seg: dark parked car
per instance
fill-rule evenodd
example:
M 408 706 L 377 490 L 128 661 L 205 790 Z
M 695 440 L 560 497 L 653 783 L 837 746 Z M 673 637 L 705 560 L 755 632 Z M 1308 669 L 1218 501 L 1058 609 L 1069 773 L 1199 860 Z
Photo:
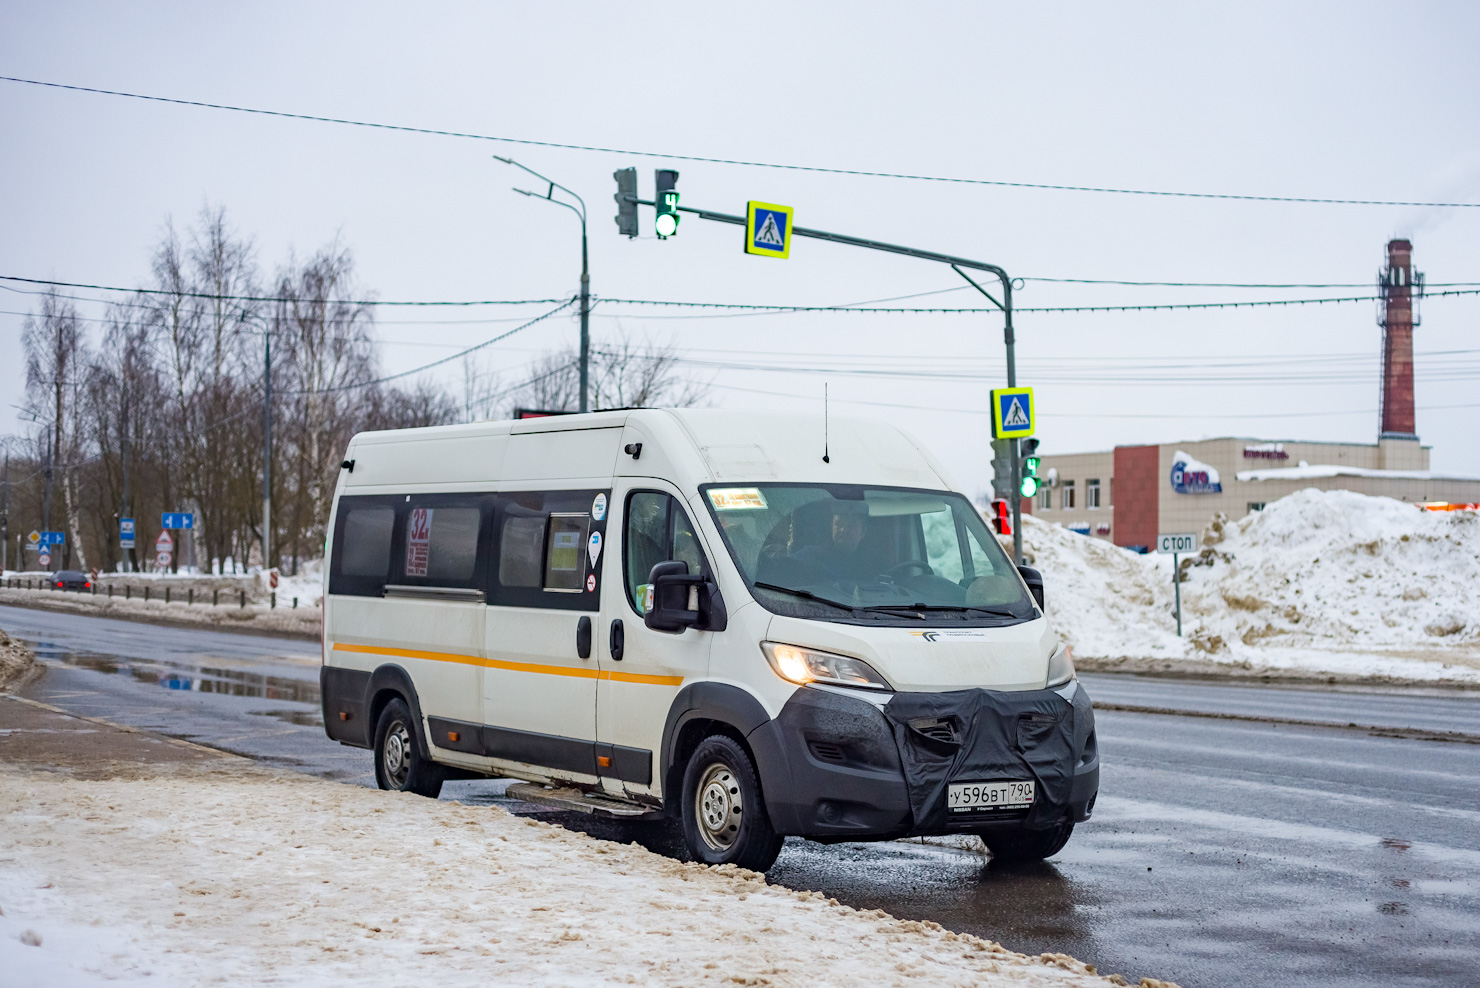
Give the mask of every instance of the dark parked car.
M 91 592 L 92 584 L 89 575 L 80 571 L 64 570 L 53 574 L 51 581 L 54 588 L 64 590 L 73 590 L 81 592 Z

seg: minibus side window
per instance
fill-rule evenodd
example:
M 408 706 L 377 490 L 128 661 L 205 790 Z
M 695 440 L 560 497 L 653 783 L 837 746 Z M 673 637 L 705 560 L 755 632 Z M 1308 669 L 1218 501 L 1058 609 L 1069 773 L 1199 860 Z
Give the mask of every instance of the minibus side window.
M 590 516 L 584 513 L 552 513 L 548 529 L 543 586 L 547 591 L 583 591 L 587 532 Z
M 480 536 L 484 511 L 478 495 L 414 495 L 402 505 L 405 518 L 401 549 L 399 553 L 399 578 L 413 585 L 422 585 L 479 588 L 482 582 L 478 565 Z
M 558 491 L 513 491 L 499 494 L 495 526 L 497 540 L 492 549 L 497 561 L 489 565 L 488 602 L 493 605 L 594 611 L 598 609 L 609 490 L 562 490 Z
M 357 499 L 341 500 L 330 572 L 330 594 L 377 596 L 382 594 L 390 571 L 392 540 L 396 510 L 388 504 L 377 503 L 379 499 Z
M 541 550 L 546 523 L 544 514 L 527 515 L 510 513 L 505 516 L 501 530 L 498 575 L 499 583 L 506 587 L 540 587 Z

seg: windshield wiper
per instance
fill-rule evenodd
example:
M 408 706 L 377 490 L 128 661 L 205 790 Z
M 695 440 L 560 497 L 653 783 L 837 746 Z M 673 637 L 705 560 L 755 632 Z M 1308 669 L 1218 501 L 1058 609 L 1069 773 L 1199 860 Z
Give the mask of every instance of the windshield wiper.
M 850 612 L 854 612 L 859 609 L 853 605 L 833 600 L 802 589 L 788 587 L 761 581 L 754 581 L 753 586 L 778 592 L 787 593 L 805 599 L 833 606 Z
M 961 612 L 970 611 L 1006 617 L 1015 617 L 1019 616 L 1010 610 L 977 606 L 915 603 L 910 605 L 875 605 L 859 608 L 865 610 L 913 611 L 950 611 Z

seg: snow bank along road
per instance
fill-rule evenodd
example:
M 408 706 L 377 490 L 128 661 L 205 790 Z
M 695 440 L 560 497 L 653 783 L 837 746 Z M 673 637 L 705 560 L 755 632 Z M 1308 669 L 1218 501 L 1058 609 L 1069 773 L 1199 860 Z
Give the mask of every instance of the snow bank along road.
M 0 769 L 0 965 L 5 983 L 48 986 L 264 984 L 293 985 L 520 984 L 967 985 L 1091 987 L 1114 984 L 1066 956 L 1031 958 L 938 925 L 854 910 L 820 893 L 772 887 L 757 873 L 681 863 L 638 848 L 599 841 L 505 811 L 368 790 L 256 766 L 247 760 L 154 750 L 142 766 L 129 748 L 140 740 L 56 715 L 36 725 L 38 710 L 0 699 L 3 710 L 70 753 L 90 743 L 97 763 L 80 778 L 8 764 Z
M 1229 713 L 1256 719 L 1224 720 L 1103 710 L 1099 718 L 1106 773 L 1097 815 L 1049 865 L 1006 873 L 970 853 L 917 843 L 824 846 L 791 841 L 768 878 L 790 888 L 815 890 L 846 904 L 981 936 L 1030 954 L 1062 951 L 1109 971 L 1169 978 L 1187 986 L 1472 984 L 1480 964 L 1480 818 L 1474 798 L 1480 746 L 1258 720 L 1258 716 L 1480 735 L 1480 696 L 1433 690 L 1393 694 L 1238 687 L 1086 676 L 1090 692 L 1116 705 Z M 164 731 L 328 778 L 366 782 L 371 764 L 366 753 L 327 744 L 316 721 L 317 647 L 301 643 L 0 609 L 0 627 L 35 642 L 49 669 L 25 694 L 82 713 Z M 592 822 L 544 814 L 503 798 L 501 782 L 449 784 L 443 797 L 588 827 Z M 660 844 L 652 835 L 595 830 L 602 836 Z

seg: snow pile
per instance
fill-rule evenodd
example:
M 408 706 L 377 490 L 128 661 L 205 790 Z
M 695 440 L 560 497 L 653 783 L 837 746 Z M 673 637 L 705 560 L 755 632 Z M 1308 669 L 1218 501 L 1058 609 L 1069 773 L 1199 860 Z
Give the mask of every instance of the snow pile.
M 110 984 L 205 985 L 574 985 L 900 985 L 1105 986 L 1116 982 L 1064 954 L 1029 957 L 932 923 L 896 920 L 879 911 L 860 912 L 815 893 L 770 886 L 757 873 L 681 863 L 632 846 L 604 842 L 493 808 L 434 801 L 220 763 L 134 778 L 92 782 L 0 768 L 0 969 L 17 983 L 62 987 Z
M 1050 618 L 1081 659 L 1193 659 L 1248 666 L 1303 666 L 1347 673 L 1480 682 L 1480 515 L 1475 512 L 1424 512 L 1407 503 L 1349 492 L 1311 490 L 1294 493 L 1233 523 L 1217 519 L 1203 535 L 1200 553 L 1181 558 L 1184 638 L 1176 637 L 1170 556 L 1141 556 L 1036 519 L 1024 518 L 1025 551 L 1044 574 Z
M 18 640 L 9 637 L 4 630 L 0 628 L 0 694 L 13 689 L 29 676 L 35 667 L 34 654 Z

